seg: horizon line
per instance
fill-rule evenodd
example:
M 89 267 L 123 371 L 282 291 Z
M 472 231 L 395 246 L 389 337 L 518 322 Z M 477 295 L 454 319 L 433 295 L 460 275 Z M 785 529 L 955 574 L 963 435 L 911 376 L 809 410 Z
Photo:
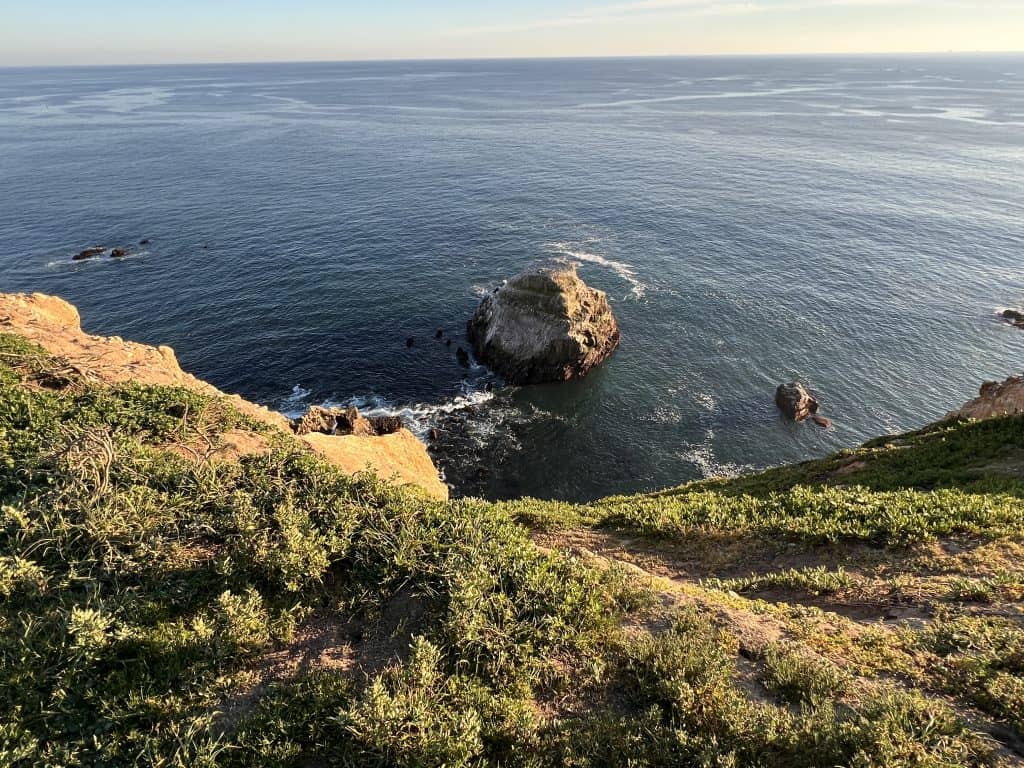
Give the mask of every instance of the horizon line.
M 583 61 L 606 60 L 741 58 L 808 58 L 892 56 L 897 57 L 932 56 L 1024 56 L 1024 50 L 966 50 L 944 49 L 937 50 L 862 51 L 858 52 L 810 51 L 804 52 L 718 53 L 641 54 L 542 56 L 450 57 L 402 57 L 318 59 L 285 59 L 218 61 L 205 60 L 187 61 L 161 61 L 126 63 L 0 64 L 0 70 L 65 69 L 195 66 L 246 66 L 280 64 L 364 64 L 387 63 L 467 62 L 522 61 Z

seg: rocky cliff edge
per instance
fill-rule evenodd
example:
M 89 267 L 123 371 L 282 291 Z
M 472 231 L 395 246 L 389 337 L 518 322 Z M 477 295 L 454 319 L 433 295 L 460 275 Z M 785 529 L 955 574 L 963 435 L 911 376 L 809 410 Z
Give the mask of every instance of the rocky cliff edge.
M 155 347 L 119 338 L 90 335 L 82 330 L 79 313 L 73 305 L 57 297 L 37 294 L 0 294 L 0 333 L 14 333 L 34 342 L 51 354 L 63 358 L 76 372 L 97 383 L 109 385 L 133 382 L 144 385 L 183 386 L 206 395 L 224 397 L 242 413 L 271 427 L 291 433 L 291 424 L 284 416 L 235 395 L 226 395 L 210 384 L 182 370 L 172 349 L 167 346 Z M 355 436 L 309 435 L 301 438 L 309 447 L 349 474 L 370 468 L 381 478 L 391 479 L 399 484 L 417 486 L 435 498 L 448 499 L 448 488 L 441 480 L 424 446 L 407 430 L 401 429 L 391 434 L 380 436 Z M 233 434 L 226 442 L 234 448 L 226 454 L 233 458 L 267 449 L 267 443 L 254 435 Z

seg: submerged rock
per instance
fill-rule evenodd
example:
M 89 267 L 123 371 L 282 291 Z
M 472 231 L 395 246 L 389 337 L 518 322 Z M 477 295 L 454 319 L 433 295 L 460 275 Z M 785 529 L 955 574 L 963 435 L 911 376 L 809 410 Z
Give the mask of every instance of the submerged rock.
M 797 382 L 780 385 L 776 390 L 775 401 L 780 410 L 789 418 L 795 421 L 803 421 L 819 411 L 819 403 L 808 391 L 803 385 Z
M 1015 327 L 1024 329 L 1024 313 L 1016 310 L 1008 309 L 1001 313 L 1002 318 Z
M 104 246 L 94 246 L 85 249 L 71 258 L 76 261 L 90 259 L 101 255 L 108 249 Z
M 604 292 L 589 287 L 577 276 L 575 267 L 544 269 L 520 275 L 484 297 L 468 325 L 468 336 L 478 359 L 513 384 L 526 384 L 567 380 L 585 375 L 614 352 L 620 341 L 620 330 Z

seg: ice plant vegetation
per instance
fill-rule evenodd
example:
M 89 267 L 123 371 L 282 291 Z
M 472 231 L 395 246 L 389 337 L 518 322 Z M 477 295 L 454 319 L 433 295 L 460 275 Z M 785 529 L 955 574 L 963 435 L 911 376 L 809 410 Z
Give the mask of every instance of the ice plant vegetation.
M 574 505 L 528 500 L 494 504 L 472 499 L 438 502 L 367 475 L 350 477 L 309 453 L 293 438 L 241 415 L 223 400 L 172 387 L 99 384 L 84 372 L 13 335 L 1 335 L 0 360 L 0 764 L 15 766 L 625 766 L 940 766 L 1013 764 L 1024 752 L 1024 544 L 1024 420 L 948 424 L 822 460 L 736 480 L 699 483 L 662 493 Z M 263 434 L 269 450 L 237 460 L 205 459 L 227 431 L 241 427 Z

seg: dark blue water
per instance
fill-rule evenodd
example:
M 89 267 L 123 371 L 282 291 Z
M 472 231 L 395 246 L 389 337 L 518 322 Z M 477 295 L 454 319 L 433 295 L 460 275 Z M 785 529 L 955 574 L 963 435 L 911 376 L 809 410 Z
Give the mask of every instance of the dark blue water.
M 998 322 L 996 308 L 1024 305 L 1024 56 L 946 57 L 760 58 L 450 62 L 0 70 L 0 289 L 57 293 L 79 305 L 87 330 L 175 346 L 183 366 L 224 389 L 290 412 L 312 402 L 352 400 L 404 411 L 422 434 L 446 411 L 462 408 L 466 430 L 441 459 L 462 491 L 583 499 L 621 491 L 659 488 L 704 475 L 818 456 L 881 433 L 923 426 L 972 395 L 981 379 L 1003 377 L 1024 367 L 1024 334 Z M 453 354 L 481 292 L 528 266 L 559 259 L 578 260 L 583 278 L 612 295 L 624 338 L 616 357 L 581 383 L 485 393 L 486 371 L 460 368 Z M 771 402 L 776 383 L 798 377 L 818 391 L 835 430 L 783 423 Z M 134 244 L 149 237 L 126 261 L 69 262 L 87 244 Z M 432 339 L 439 327 L 456 338 L 452 348 Z

